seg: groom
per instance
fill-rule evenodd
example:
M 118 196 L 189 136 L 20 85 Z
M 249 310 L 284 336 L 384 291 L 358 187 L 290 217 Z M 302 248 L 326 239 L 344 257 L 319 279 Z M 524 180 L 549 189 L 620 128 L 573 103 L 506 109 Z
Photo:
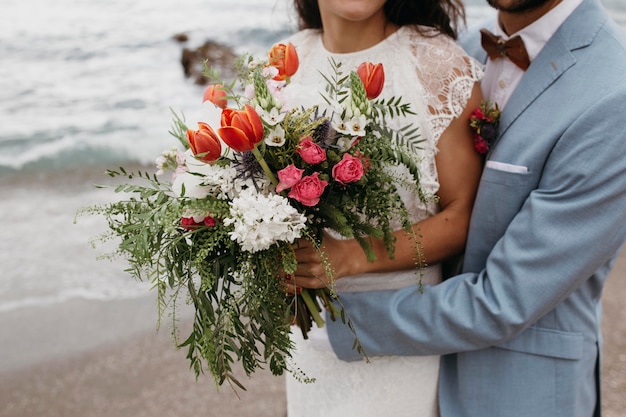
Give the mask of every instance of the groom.
M 340 294 L 361 342 L 369 355 L 443 355 L 440 379 L 440 408 L 442 417 L 588 417 L 600 415 L 599 379 L 601 298 L 604 282 L 626 238 L 626 39 L 597 0 L 488 0 L 498 11 L 498 19 L 488 28 L 494 36 L 513 37 L 519 34 L 526 45 L 530 66 L 512 62 L 501 41 L 489 59 L 476 32 L 462 41 L 468 52 L 486 64 L 486 75 L 482 85 L 486 97 L 498 103 L 502 110 L 498 138 L 491 145 L 473 213 L 462 273 L 420 293 L 415 287 L 391 291 Z M 354 337 L 344 324 L 328 320 L 330 341 L 338 357 L 356 361 L 362 357 L 352 348 Z M 400 387 L 417 391 L 420 387 Z

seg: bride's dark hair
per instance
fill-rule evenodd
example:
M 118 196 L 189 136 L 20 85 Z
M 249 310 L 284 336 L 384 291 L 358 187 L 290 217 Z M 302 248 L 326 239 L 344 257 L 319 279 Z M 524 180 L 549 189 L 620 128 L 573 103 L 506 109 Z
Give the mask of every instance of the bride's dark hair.
M 398 26 L 411 25 L 421 25 L 434 28 L 456 40 L 458 33 L 458 24 L 465 21 L 465 13 L 463 4 L 461 0 L 387 0 L 384 5 L 384 9 L 387 19 Z M 299 29 L 322 29 L 322 23 L 317 0 L 294 0 L 294 6 L 299 18 Z

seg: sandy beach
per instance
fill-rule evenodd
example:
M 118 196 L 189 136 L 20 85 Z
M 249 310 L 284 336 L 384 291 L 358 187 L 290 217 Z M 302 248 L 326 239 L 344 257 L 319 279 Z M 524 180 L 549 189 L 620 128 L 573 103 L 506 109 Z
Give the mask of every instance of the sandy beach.
M 154 304 L 151 296 L 141 299 L 107 302 L 71 301 L 61 307 L 43 308 L 26 315 L 21 311 L 0 316 L 0 329 L 11 329 L 13 340 L 2 348 L 2 368 L 0 372 L 0 416 L 79 417 L 118 417 L 129 416 L 176 417 L 237 415 L 242 416 L 285 416 L 283 378 L 273 376 L 268 372 L 259 372 L 250 380 L 239 374 L 240 379 L 246 384 L 248 391 L 235 393 L 230 387 L 224 386 L 217 390 L 210 375 L 204 375 L 197 381 L 186 360 L 184 351 L 175 349 L 167 325 L 157 333 L 154 329 L 156 318 Z M 36 316 L 44 320 L 31 320 Z
M 0 417 L 153 417 L 220 416 L 229 415 L 263 417 L 285 417 L 284 378 L 272 376 L 269 371 L 259 371 L 250 378 L 237 374 L 249 390 L 237 394 L 227 385 L 217 390 L 210 375 L 201 376 L 197 381 L 187 362 L 184 351 L 175 349 L 167 320 L 157 333 L 156 326 L 157 314 L 154 293 L 143 297 L 113 300 L 89 300 L 77 298 L 50 305 L 30 306 L 0 312 L 0 330 L 2 337 L 0 348 Z M 622 308 L 626 295 L 626 251 L 620 257 L 610 278 L 604 296 L 603 407 L 604 417 L 621 417 L 626 414 L 626 401 L 623 394 L 626 390 L 626 309 Z M 10 191 L 17 187 L 35 192 L 51 187 L 82 189 L 91 186 L 97 176 L 94 170 L 88 175 L 69 176 L 60 174 L 64 181 L 48 177 L 39 181 L 0 180 L 0 190 L 3 196 L 11 197 Z M 184 329 L 189 323 L 188 315 L 179 325 Z

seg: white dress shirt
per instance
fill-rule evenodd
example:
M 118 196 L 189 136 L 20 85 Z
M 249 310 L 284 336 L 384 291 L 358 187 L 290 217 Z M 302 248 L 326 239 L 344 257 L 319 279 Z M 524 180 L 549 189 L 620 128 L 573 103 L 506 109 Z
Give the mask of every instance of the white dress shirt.
M 498 22 L 495 26 L 494 34 L 500 36 L 505 40 L 518 35 L 523 39 L 531 64 L 543 47 L 569 15 L 581 4 L 583 0 L 562 0 L 560 3 L 539 19 L 517 32 L 506 36 Z M 502 110 L 525 72 L 506 58 L 499 58 L 494 60 L 489 59 L 486 65 L 484 76 L 481 82 L 481 86 L 484 97 L 497 104 Z

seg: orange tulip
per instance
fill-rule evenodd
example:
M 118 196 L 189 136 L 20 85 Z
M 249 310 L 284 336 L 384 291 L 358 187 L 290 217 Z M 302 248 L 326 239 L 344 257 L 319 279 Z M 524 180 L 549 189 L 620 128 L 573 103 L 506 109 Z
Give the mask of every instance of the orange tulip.
M 280 43 L 273 46 L 269 53 L 269 65 L 270 65 L 278 69 L 278 74 L 273 79 L 281 81 L 287 79 L 295 74 L 299 66 L 299 59 L 294 45 L 290 43 L 285 44 Z
M 241 152 L 245 152 L 254 149 L 255 145 L 263 139 L 264 129 L 261 119 L 257 112 L 249 105 L 245 105 L 244 110 L 236 110 L 229 108 L 223 110 L 221 118 L 221 127 L 218 132 L 223 141 L 230 147 L 236 151 Z
M 223 109 L 227 107 L 227 94 L 222 85 L 220 84 L 216 84 L 210 85 L 205 89 L 203 96 L 203 102 L 209 101 L 215 105 Z
M 199 129 L 196 131 L 189 129 L 187 131 L 187 136 L 191 150 L 196 158 L 205 162 L 212 162 L 218 159 L 221 155 L 221 142 L 218 136 L 210 126 L 203 122 L 198 122 Z
M 374 64 L 370 62 L 364 62 L 358 67 L 357 72 L 364 85 L 368 99 L 373 99 L 379 96 L 382 91 L 384 84 L 384 71 L 382 63 Z

